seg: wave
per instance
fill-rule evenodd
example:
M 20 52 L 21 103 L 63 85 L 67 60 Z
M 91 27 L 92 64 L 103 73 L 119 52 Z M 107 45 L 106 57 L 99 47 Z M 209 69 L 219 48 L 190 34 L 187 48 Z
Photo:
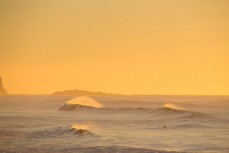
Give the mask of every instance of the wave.
M 68 111 L 75 110 L 82 111 L 83 110 L 98 109 L 98 108 L 90 106 L 86 106 L 78 104 L 72 104 L 64 103 L 58 110 Z
M 65 103 L 57 110 L 62 111 L 73 111 L 82 112 L 86 112 L 90 113 L 91 112 L 96 113 L 100 113 L 104 114 L 105 113 L 109 114 L 126 113 L 124 114 L 133 113 L 149 113 L 152 109 L 145 108 L 141 107 L 133 108 L 108 108 L 104 107 L 100 108 L 90 107 L 92 106 L 87 106 L 76 104 L 69 104 Z
M 183 118 L 190 119 L 205 119 L 210 117 L 210 115 L 208 114 L 196 112 L 194 112 L 188 115 L 183 117 Z
M 58 137 L 60 136 L 72 134 L 70 133 L 72 132 L 68 129 L 61 127 L 52 127 L 54 128 L 49 128 L 33 132 L 33 133 L 28 136 L 31 138 L 49 138 Z
M 63 136 L 68 136 L 75 135 L 79 136 L 88 135 L 94 135 L 94 133 L 93 133 L 87 129 L 83 128 L 79 128 L 74 125 L 70 128 L 66 127 L 57 127 L 49 128 L 42 130 L 37 131 L 32 133 L 32 134 L 29 135 L 30 138 L 51 138 Z
M 89 97 L 81 96 L 80 97 L 76 97 L 63 103 L 59 109 L 59 110 L 70 111 L 68 110 L 73 110 L 78 109 L 76 110 L 83 109 L 88 108 L 86 109 L 93 108 L 102 108 L 103 106 L 102 104 L 95 100 Z
M 176 104 L 168 103 L 167 103 L 162 106 L 165 108 L 169 108 L 177 110 L 187 110 L 185 108 Z
M 121 145 L 112 145 L 86 146 L 82 146 L 84 145 L 79 146 L 75 145 L 74 147 L 69 147 L 69 146 L 63 149 L 58 146 L 57 148 L 48 147 L 43 147 L 37 148 L 36 146 L 34 147 L 30 147 L 26 148 L 22 147 L 20 149 L 16 148 L 17 149 L 16 151 L 14 146 L 13 149 L 5 148 L 0 148 L 0 152 L 9 153 L 19 153 L 17 152 L 24 153 L 29 153 L 27 152 L 36 153 L 38 152 L 41 153 L 53 152 L 58 153 L 185 153 L 183 152 L 173 151 L 157 150 L 153 149 L 136 147 L 132 147 Z M 53 146 L 53 145 L 54 144 L 50 145 Z
M 111 146 L 92 146 L 78 147 L 67 149 L 64 150 L 67 152 L 71 152 L 88 153 L 105 153 L 103 152 L 110 153 L 180 153 L 182 152 L 172 151 L 157 150 L 145 148 L 132 147 L 117 145 L 113 145 Z
M 189 111 L 185 110 L 178 110 L 170 108 L 164 107 L 163 108 L 159 108 L 150 112 L 150 114 L 158 117 L 171 118 L 183 119 L 188 120 L 200 120 L 213 119 L 213 115 L 200 112 Z
M 78 135 L 83 135 L 92 134 L 94 133 L 90 132 L 88 128 L 90 127 L 87 125 L 80 125 L 74 124 L 70 129 L 70 131 L 74 132 L 72 133 Z
M 174 118 L 178 119 L 195 120 L 202 120 L 209 119 L 213 118 L 213 115 L 207 114 L 206 113 L 189 111 L 182 107 L 174 104 L 166 104 L 161 108 L 153 109 L 140 107 L 134 108 L 115 108 L 99 107 L 101 108 L 91 106 L 87 106 L 78 104 L 70 103 L 65 103 L 57 110 L 68 111 L 74 111 L 88 113 L 93 113 L 99 115 L 111 114 L 112 115 L 118 114 L 131 115 L 144 115 L 148 117 L 165 118 Z
M 185 114 L 189 113 L 189 111 L 183 110 L 179 110 L 171 108 L 165 107 L 161 107 L 163 108 L 159 108 L 157 109 L 152 111 L 151 113 L 155 113 L 163 115 L 173 115 L 174 114 L 175 115 L 182 114 L 186 115 Z

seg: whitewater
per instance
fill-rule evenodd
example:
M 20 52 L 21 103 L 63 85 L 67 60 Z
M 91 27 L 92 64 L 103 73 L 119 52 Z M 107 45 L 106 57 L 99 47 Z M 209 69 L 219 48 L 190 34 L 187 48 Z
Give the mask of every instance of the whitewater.
M 0 96 L 0 152 L 7 153 L 92 153 L 166 153 L 170 152 L 205 153 L 229 153 L 229 96 L 131 96 L 97 97 L 87 97 L 85 96 L 75 97 L 44 95 L 9 95 L 7 96 Z

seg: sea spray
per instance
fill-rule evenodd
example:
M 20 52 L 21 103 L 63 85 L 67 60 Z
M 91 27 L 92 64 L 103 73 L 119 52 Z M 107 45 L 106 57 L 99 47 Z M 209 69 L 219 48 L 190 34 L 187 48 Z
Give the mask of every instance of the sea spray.
M 165 108 L 169 108 L 179 110 L 187 110 L 183 107 L 175 104 L 169 103 L 167 103 L 162 106 Z
M 81 97 L 76 97 L 63 103 L 59 109 L 59 110 L 63 110 L 67 111 L 70 110 L 74 110 L 77 106 L 80 107 L 96 108 L 100 108 L 105 107 L 102 104 L 95 100 L 89 97 L 83 96 L 79 96 Z
M 82 135 L 87 134 L 92 134 L 89 130 L 89 125 L 83 124 L 75 124 L 71 126 L 70 130 L 74 132 L 74 134 L 78 134 Z
M 83 96 L 79 96 L 81 97 L 76 97 L 64 103 L 66 104 L 70 104 L 68 105 L 75 104 L 81 105 L 85 106 L 89 106 L 92 107 L 99 108 L 103 107 L 103 105 L 97 101 L 89 97 Z

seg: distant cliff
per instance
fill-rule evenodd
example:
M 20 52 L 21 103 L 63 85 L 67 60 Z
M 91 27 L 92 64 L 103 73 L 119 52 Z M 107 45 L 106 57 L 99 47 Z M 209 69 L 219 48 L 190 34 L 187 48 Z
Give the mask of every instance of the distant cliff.
M 7 91 L 3 88 L 2 79 L 0 76 L 0 95 L 6 95 L 7 93 Z
M 82 90 L 74 89 L 76 90 L 57 91 L 59 92 L 52 93 L 54 94 L 52 95 L 67 96 L 89 96 L 93 97 L 94 96 L 99 97 L 103 97 L 118 96 L 123 96 L 125 95 L 118 94 L 108 93 L 98 92 L 94 92 Z

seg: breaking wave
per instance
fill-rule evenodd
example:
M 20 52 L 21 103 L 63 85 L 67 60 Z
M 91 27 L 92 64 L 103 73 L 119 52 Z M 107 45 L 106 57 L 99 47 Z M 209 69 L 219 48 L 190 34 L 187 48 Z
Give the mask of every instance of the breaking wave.
M 90 132 L 89 129 L 85 128 L 85 125 L 74 125 L 72 126 L 70 127 L 72 128 L 66 127 L 57 127 L 49 128 L 41 130 L 34 132 L 30 135 L 28 136 L 31 138 L 51 138 L 65 136 L 77 135 L 80 136 L 87 135 L 91 135 L 95 133 Z
M 69 129 L 75 134 L 80 135 L 93 134 L 93 133 L 89 131 L 89 126 L 87 125 L 79 125 L 75 124 Z
M 183 110 L 179 110 L 165 107 L 161 107 L 163 108 L 159 108 L 151 111 L 150 114 L 153 114 L 159 116 L 157 117 L 163 116 L 167 116 L 168 118 L 168 116 L 172 117 L 177 116 L 183 116 L 188 115 L 193 113 L 195 112 L 191 112 Z
M 187 110 L 183 107 L 175 104 L 169 103 L 167 103 L 162 106 L 165 108 L 169 108 L 179 110 Z
M 65 111 L 69 110 L 73 110 L 79 107 L 82 108 L 102 108 L 103 106 L 102 104 L 95 100 L 89 97 L 81 96 L 79 97 L 77 97 L 65 102 L 66 103 L 63 103 L 61 107 L 60 106 L 59 110 L 65 110 Z M 80 107 L 81 106 L 83 107 Z
M 172 104 L 165 104 L 162 108 L 154 109 L 144 108 L 140 107 L 134 108 L 109 108 L 103 107 L 99 108 L 95 107 L 82 105 L 78 104 L 74 104 L 64 103 L 59 109 L 59 110 L 66 111 L 70 111 L 83 112 L 88 114 L 92 113 L 99 115 L 104 115 L 108 114 L 113 115 L 117 114 L 134 115 L 145 115 L 149 117 L 153 117 L 170 118 L 180 118 L 192 120 L 199 120 L 208 119 L 213 116 L 205 113 L 189 111 L 184 109 L 183 107 Z M 181 109 L 182 107 L 183 109 L 183 110 Z
M 189 120 L 198 120 L 209 119 L 213 116 L 212 115 L 200 112 L 196 112 L 184 110 L 179 110 L 166 107 L 162 107 L 164 108 L 159 108 L 150 112 L 150 114 L 155 115 L 153 116 L 168 118 L 173 118 Z
M 89 106 L 85 106 L 77 104 L 68 104 L 64 103 L 58 110 L 68 111 L 75 110 L 81 111 L 84 110 L 88 110 L 99 109 L 94 107 Z

